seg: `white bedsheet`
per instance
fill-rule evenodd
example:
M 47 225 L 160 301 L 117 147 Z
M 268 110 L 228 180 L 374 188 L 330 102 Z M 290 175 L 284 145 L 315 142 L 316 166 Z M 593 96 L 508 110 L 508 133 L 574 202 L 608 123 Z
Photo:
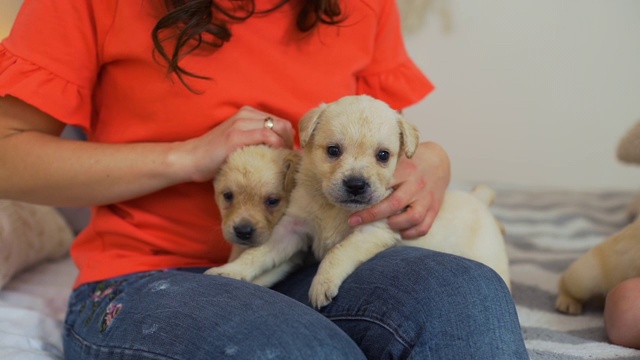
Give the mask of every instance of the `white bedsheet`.
M 37 359 L 62 359 L 62 344 L 61 335 L 68 297 L 77 272 L 76 268 L 70 258 L 66 257 L 58 261 L 44 263 L 21 274 L 16 277 L 0 291 L 0 359 L 24 360 Z

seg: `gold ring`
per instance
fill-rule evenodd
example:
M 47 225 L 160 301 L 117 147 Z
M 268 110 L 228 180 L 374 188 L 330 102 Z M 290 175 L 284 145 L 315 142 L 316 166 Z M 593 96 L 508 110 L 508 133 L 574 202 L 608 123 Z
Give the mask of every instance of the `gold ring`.
M 274 120 L 273 118 L 269 116 L 264 119 L 264 128 L 266 128 L 272 130 L 274 126 Z

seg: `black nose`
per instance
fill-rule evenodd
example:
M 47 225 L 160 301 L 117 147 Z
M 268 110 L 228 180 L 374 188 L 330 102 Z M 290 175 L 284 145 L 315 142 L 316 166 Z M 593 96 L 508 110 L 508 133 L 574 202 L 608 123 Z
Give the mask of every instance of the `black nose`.
M 250 224 L 239 224 L 233 227 L 233 229 L 235 234 L 237 238 L 244 240 L 250 240 L 255 232 L 255 228 Z
M 364 178 L 358 177 L 351 177 L 343 180 L 343 186 L 347 189 L 348 193 L 355 196 L 360 195 L 366 192 L 370 185 Z

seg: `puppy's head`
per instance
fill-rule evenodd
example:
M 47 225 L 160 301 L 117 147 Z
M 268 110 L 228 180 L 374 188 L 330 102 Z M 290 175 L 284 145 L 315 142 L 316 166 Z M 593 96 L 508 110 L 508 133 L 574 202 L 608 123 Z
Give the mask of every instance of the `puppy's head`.
M 394 171 L 399 157 L 403 155 L 411 157 L 417 148 L 419 137 L 417 129 L 403 118 L 401 114 L 391 108 L 385 103 L 368 96 L 346 96 L 333 103 L 321 105 L 307 113 L 300 121 L 300 134 L 301 144 L 304 149 L 304 172 L 313 174 L 325 197 L 334 204 L 341 207 L 354 210 L 365 208 L 380 201 L 389 194 Z
M 276 149 L 263 145 L 248 146 L 236 151 L 230 155 L 214 180 L 215 199 L 221 213 L 223 234 L 226 240 L 232 243 L 249 247 L 262 245 L 269 239 L 272 230 L 283 215 L 289 201 L 289 197 L 295 183 L 294 176 L 297 167 L 299 156 L 296 151 L 287 149 Z

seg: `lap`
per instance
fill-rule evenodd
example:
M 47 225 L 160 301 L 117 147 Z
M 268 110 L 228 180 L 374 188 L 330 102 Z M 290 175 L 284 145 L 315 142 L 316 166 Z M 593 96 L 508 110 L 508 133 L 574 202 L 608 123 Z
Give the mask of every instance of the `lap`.
M 497 274 L 487 267 L 476 262 L 451 255 L 416 248 L 400 247 L 387 250 L 360 266 L 344 283 L 333 302 L 318 312 L 308 306 L 308 290 L 318 266 L 301 269 L 270 289 L 235 280 L 176 270 L 141 273 L 82 286 L 72 294 L 65 330 L 65 352 L 68 358 L 136 358 L 179 359 L 220 358 L 227 354 L 242 358 L 259 358 L 270 355 L 283 359 L 331 359 L 383 358 L 477 358 L 510 359 L 527 358 L 513 302 L 507 288 Z
M 209 359 L 232 355 L 238 358 L 276 358 L 289 359 L 362 358 L 362 353 L 348 337 L 324 317 L 298 302 L 268 289 L 229 279 L 176 270 L 135 274 L 82 286 L 72 294 L 65 326 L 65 353 L 67 358 L 196 359 Z

